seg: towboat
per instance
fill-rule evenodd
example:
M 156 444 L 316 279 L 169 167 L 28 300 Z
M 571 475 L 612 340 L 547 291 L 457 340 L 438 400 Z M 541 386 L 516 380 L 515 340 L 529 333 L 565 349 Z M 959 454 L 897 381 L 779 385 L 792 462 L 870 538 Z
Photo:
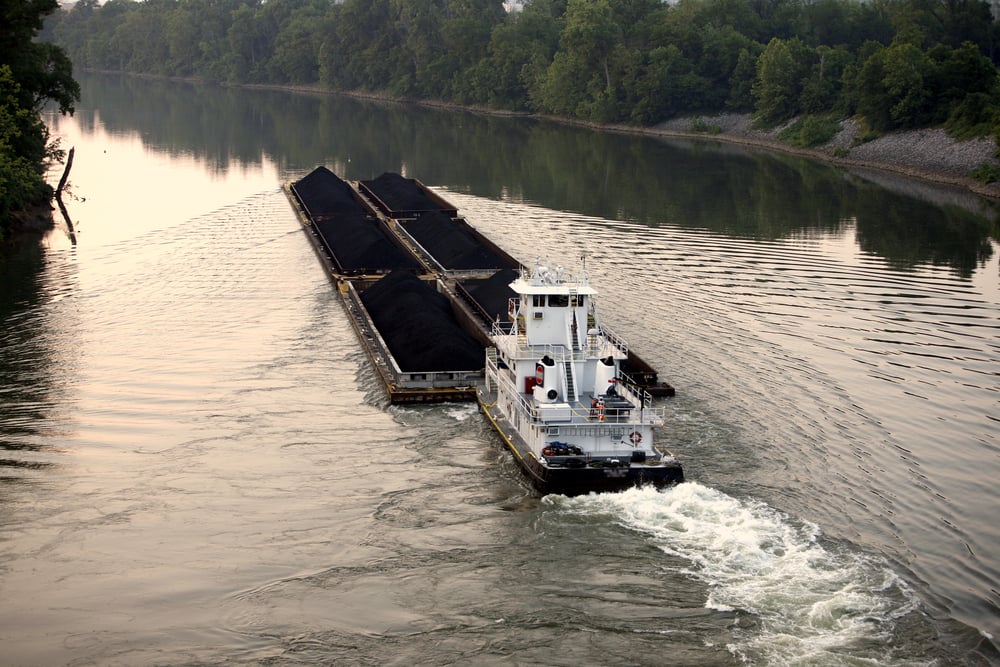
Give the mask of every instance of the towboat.
M 595 300 L 597 292 L 591 285 L 584 266 L 576 276 L 538 260 L 532 270 L 522 268 L 510 286 L 516 296 L 509 301 L 508 321 L 494 321 L 486 354 L 484 381 L 476 389 L 478 404 L 535 487 L 541 492 L 569 495 L 620 490 L 644 484 L 663 486 L 683 482 L 683 466 L 670 452 L 654 445 L 654 430 L 664 424 L 664 409 L 654 405 L 652 397 L 620 369 L 629 355 L 627 343 L 599 321 Z

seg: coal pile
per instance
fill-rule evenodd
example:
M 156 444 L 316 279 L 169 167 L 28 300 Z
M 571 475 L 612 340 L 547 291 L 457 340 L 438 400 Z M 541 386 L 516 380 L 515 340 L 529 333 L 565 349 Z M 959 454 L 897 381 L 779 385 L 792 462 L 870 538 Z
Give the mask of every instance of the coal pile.
M 467 226 L 461 224 L 455 219 L 440 211 L 425 212 L 415 219 L 401 223 L 405 230 L 443 267 L 450 270 L 495 269 L 510 268 L 510 262 L 482 243 Z
M 408 272 L 396 271 L 387 275 L 363 291 L 360 297 L 376 327 L 401 369 L 406 372 L 455 371 L 480 370 L 484 365 L 484 346 L 459 326 L 449 300 L 430 285 Z
M 508 310 L 509 300 L 518 296 L 509 286 L 519 275 L 515 269 L 504 269 L 494 274 L 488 279 L 462 281 L 462 285 L 468 293 L 485 312 L 491 321 L 498 319 L 508 321 Z
M 349 272 L 381 272 L 400 269 L 409 269 L 416 270 L 420 268 L 419 262 L 392 241 L 387 231 L 376 221 L 362 215 L 346 214 L 314 221 L 315 226 L 324 244 L 333 256 L 342 271 Z
M 354 192 L 348 184 L 324 167 L 319 167 L 307 176 L 293 184 L 292 188 L 309 215 L 321 240 L 341 271 L 348 273 L 383 272 L 398 269 L 420 269 L 420 263 L 391 239 L 390 234 L 357 199 Z
M 293 184 L 292 188 L 309 215 L 315 219 L 332 215 L 354 213 L 360 215 L 365 214 L 365 209 L 357 200 L 352 189 L 349 185 L 326 168 L 321 166 L 316 168 L 309 174 Z
M 389 212 L 406 212 L 442 210 L 442 204 L 428 196 L 420 186 L 412 179 L 407 179 L 398 174 L 387 172 L 374 179 L 362 181 L 362 184 L 386 206 Z

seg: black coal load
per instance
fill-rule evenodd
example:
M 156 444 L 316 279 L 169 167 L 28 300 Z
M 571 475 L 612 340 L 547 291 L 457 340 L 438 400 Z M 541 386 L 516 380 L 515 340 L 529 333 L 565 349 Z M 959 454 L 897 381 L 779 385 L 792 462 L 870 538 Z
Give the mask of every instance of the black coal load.
M 333 257 L 340 270 L 349 273 L 382 272 L 397 269 L 420 269 L 419 261 L 392 241 L 388 231 L 358 202 L 352 189 L 348 184 L 324 167 L 318 167 L 305 177 L 293 184 L 292 188 L 309 215 L 324 245 Z
M 405 178 L 398 174 L 387 172 L 374 179 L 361 181 L 390 211 L 399 212 L 404 212 L 438 210 L 442 208 L 440 203 L 430 198 L 414 180 Z
M 493 274 L 490 278 L 484 279 L 463 281 L 462 285 L 470 295 L 485 312 L 491 321 L 495 321 L 499 318 L 503 322 L 508 321 L 508 313 L 509 299 L 516 298 L 517 294 L 508 286 L 519 276 L 515 269 L 504 269 Z
M 509 268 L 510 263 L 476 238 L 469 228 L 461 224 L 455 219 L 440 211 L 432 211 L 422 214 L 416 218 L 401 223 L 405 230 L 445 269 L 454 270 L 494 269 Z
M 372 320 L 400 368 L 405 372 L 458 371 L 478 370 L 484 367 L 484 346 L 459 326 L 448 298 L 437 292 L 433 287 L 409 272 L 397 271 L 388 274 L 362 292 L 360 297 Z
M 314 224 L 324 243 L 336 260 L 341 269 L 347 272 L 380 272 L 402 269 L 420 269 L 419 262 L 390 240 L 388 233 L 378 222 L 363 215 L 347 214 L 315 220 Z
M 366 210 L 356 199 L 353 191 L 349 185 L 325 167 L 319 166 L 309 174 L 293 184 L 292 188 L 309 215 L 316 218 L 340 214 L 355 213 L 362 216 Z

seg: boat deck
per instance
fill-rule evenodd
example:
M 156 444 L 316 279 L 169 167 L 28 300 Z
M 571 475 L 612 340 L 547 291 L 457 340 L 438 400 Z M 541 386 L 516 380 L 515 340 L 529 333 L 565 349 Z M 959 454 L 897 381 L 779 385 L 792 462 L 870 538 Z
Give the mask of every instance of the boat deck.
M 544 493 L 559 493 L 570 495 L 600 491 L 616 491 L 645 484 L 663 486 L 682 482 L 684 478 L 682 466 L 670 452 L 654 448 L 653 456 L 630 456 L 630 452 L 607 452 L 603 455 L 573 452 L 539 457 L 530 449 L 514 425 L 497 405 L 498 393 L 482 385 L 477 388 L 477 396 L 483 412 L 500 436 L 520 467 L 527 473 L 534 485 Z
M 623 433 L 636 425 L 661 426 L 664 422 L 666 406 L 653 406 L 651 397 L 647 393 L 637 394 L 621 383 L 618 397 L 609 400 L 607 396 L 598 396 L 590 392 L 581 392 L 575 400 L 552 403 L 536 403 L 531 394 L 519 392 L 513 385 L 513 380 L 497 372 L 495 359 L 489 359 L 486 374 L 489 386 L 485 388 L 484 393 L 495 397 L 498 388 L 492 383 L 504 383 L 507 395 L 516 397 L 516 404 L 510 408 L 519 412 L 527 421 L 555 426 L 580 427 L 593 426 L 600 429 L 607 429 L 606 424 L 620 424 Z M 603 411 L 598 404 L 598 399 L 603 399 Z
M 663 415 L 663 408 L 655 407 L 641 407 L 625 399 L 612 400 L 603 399 L 603 409 L 598 403 L 599 397 L 587 393 L 579 396 L 577 400 L 544 404 L 535 403 L 529 395 L 521 395 L 522 399 L 520 407 L 523 414 L 531 421 L 560 426 L 581 426 L 611 424 L 621 424 L 623 431 L 634 425 L 645 424 L 659 425 Z

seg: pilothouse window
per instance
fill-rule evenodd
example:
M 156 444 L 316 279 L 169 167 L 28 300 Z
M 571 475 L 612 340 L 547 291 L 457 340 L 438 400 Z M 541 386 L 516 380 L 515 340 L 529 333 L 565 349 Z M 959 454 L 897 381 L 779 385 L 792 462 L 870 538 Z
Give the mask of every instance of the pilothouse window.
M 567 307 L 569 304 L 569 295 L 563 295 L 553 294 L 549 296 L 549 307 Z
M 537 295 L 533 295 L 533 307 L 545 307 L 545 295 L 539 294 L 535 294 Z

